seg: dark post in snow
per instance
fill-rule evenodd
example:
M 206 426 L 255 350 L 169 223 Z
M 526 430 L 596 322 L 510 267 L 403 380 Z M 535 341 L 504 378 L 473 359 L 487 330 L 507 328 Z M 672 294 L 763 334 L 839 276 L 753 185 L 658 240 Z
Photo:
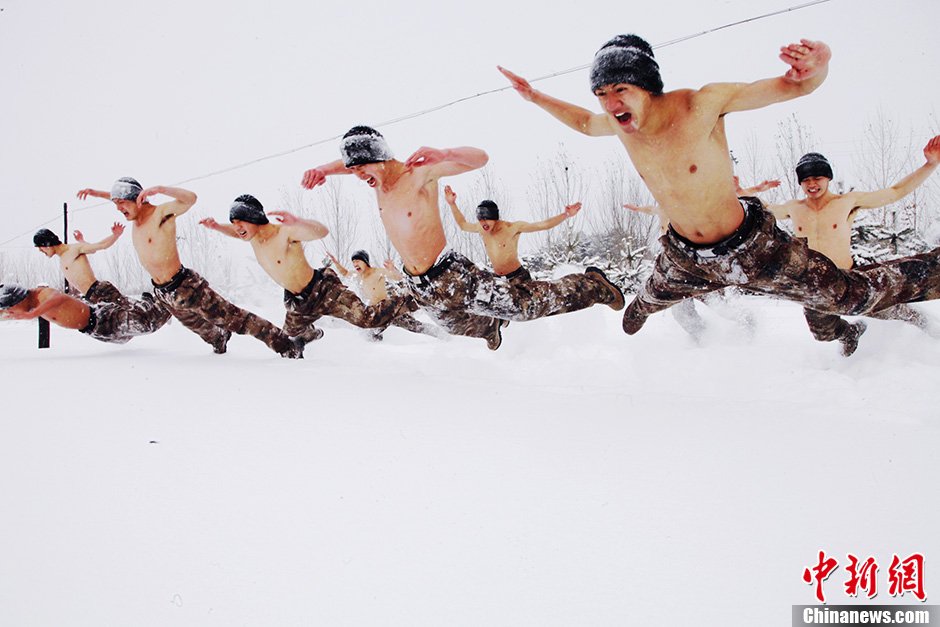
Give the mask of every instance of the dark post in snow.
M 38 349 L 50 348 L 50 323 L 42 317 L 38 318 Z M 64 242 L 68 243 L 68 207 L 67 203 L 63 203 L 63 232 Z M 65 283 L 65 289 L 68 290 L 68 282 L 66 278 Z

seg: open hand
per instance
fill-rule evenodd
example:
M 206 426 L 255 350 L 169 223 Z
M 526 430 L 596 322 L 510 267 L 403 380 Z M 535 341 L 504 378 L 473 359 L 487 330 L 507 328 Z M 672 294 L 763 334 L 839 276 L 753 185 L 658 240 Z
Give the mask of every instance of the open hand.
M 150 187 L 141 191 L 138 196 L 136 200 L 138 207 L 142 207 L 144 203 L 148 198 L 161 192 L 161 187 Z
M 929 141 L 924 150 L 924 154 L 928 164 L 936 164 L 940 163 L 940 135 L 934 137 Z
M 449 204 L 454 204 L 456 201 L 457 195 L 449 185 L 445 185 L 444 191 L 445 199 Z
M 405 162 L 405 166 L 409 168 L 427 166 L 442 162 L 445 157 L 444 152 L 438 149 L 427 147 L 421 147 L 410 156 Z
M 497 66 L 498 70 L 509 80 L 512 86 L 522 98 L 528 101 L 532 101 L 534 96 L 535 91 L 527 80 L 500 66 Z
M 831 57 L 831 49 L 823 42 L 801 39 L 799 44 L 790 44 L 781 48 L 780 59 L 791 66 L 784 76 L 790 80 L 797 82 L 801 82 L 813 77 L 826 67 Z
M 326 174 L 321 168 L 313 168 L 304 172 L 301 183 L 301 186 L 306 189 L 311 189 L 326 182 Z

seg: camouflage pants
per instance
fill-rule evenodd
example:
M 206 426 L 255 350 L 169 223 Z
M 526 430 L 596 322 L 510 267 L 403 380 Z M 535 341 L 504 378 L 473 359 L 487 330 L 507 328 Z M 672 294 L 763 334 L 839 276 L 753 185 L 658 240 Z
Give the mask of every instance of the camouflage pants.
M 718 244 L 702 246 L 687 241 L 670 228 L 661 239 L 663 249 L 656 259 L 652 275 L 624 312 L 623 331 L 633 334 L 639 330 L 649 315 L 663 310 L 684 299 L 697 296 L 731 285 L 743 286 L 752 291 L 799 302 L 812 310 L 832 314 L 869 315 L 901 303 L 940 298 L 940 249 L 926 253 L 853 270 L 841 270 L 825 256 L 808 248 L 805 240 L 792 238 L 777 227 L 774 217 L 764 209 L 757 198 L 746 198 L 741 200 L 746 212 L 745 221 L 733 235 Z
M 124 304 L 130 304 L 130 302 L 114 285 L 107 281 L 96 280 L 89 288 L 82 297 L 88 303 L 95 304 L 105 302 L 110 302 Z
M 89 324 L 80 331 L 98 340 L 111 343 L 124 343 L 137 336 L 152 333 L 162 327 L 171 317 L 169 312 L 151 299 L 134 300 L 122 297 L 123 302 L 102 302 L 90 305 Z
M 155 285 L 154 294 L 157 301 L 185 326 L 213 346 L 217 353 L 225 353 L 228 337 L 233 333 L 250 335 L 263 342 L 277 353 L 291 352 L 294 346 L 287 334 L 267 320 L 234 305 L 217 294 L 198 273 L 183 267 L 167 284 Z
M 411 315 L 406 313 L 395 317 L 392 321 L 383 327 L 374 329 L 371 335 L 372 339 L 381 340 L 383 332 L 390 326 L 394 326 L 408 331 L 413 333 L 424 334 L 439 337 L 444 333 L 438 327 L 420 321 Z
M 347 288 L 332 269 L 320 269 L 315 271 L 314 277 L 299 295 L 285 290 L 284 303 L 286 310 L 284 329 L 289 336 L 302 336 L 315 328 L 314 323 L 323 316 L 329 316 L 341 319 L 361 328 L 386 328 L 396 317 L 414 308 L 410 296 L 397 296 L 386 299 L 370 306 L 365 304 L 355 293 Z
M 553 281 L 512 281 L 481 269 L 464 256 L 452 251 L 447 253 L 425 274 L 417 276 L 407 276 L 407 283 L 415 300 L 445 327 L 450 333 L 475 337 L 486 337 L 493 334 L 494 319 L 525 321 L 582 309 L 598 303 L 608 303 L 614 298 L 602 282 L 587 274 L 572 274 Z

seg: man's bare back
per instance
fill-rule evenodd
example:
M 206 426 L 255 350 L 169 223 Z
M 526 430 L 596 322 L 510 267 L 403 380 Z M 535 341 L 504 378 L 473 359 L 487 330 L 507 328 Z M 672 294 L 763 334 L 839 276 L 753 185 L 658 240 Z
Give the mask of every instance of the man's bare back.
M 86 293 L 95 282 L 96 278 L 86 254 L 79 252 L 78 247 L 74 245 L 65 244 L 65 250 L 59 256 L 60 265 L 62 272 L 69 284 L 81 293 Z
M 81 301 L 51 288 L 44 287 L 29 290 L 25 299 L 14 306 L 0 312 L 12 319 L 30 319 L 41 317 L 62 327 L 72 329 L 82 329 L 89 324 L 90 307 Z

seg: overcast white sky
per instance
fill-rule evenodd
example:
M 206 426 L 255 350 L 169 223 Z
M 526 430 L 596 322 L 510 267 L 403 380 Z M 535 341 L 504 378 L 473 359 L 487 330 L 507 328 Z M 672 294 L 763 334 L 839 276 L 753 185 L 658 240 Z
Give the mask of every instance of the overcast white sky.
M 0 243 L 25 233 L 0 250 L 29 246 L 33 229 L 59 213 L 63 200 L 81 209 L 74 192 L 87 185 L 106 189 L 117 176 L 135 176 L 145 185 L 172 183 L 336 135 L 359 123 L 374 124 L 506 84 L 494 68 L 498 62 L 530 78 L 589 63 L 598 46 L 616 33 L 635 32 L 657 44 L 723 24 L 799 4 L 799 0 L 746 0 L 566 3 L 485 1 L 452 5 L 422 0 L 396 4 L 368 0 L 355 3 L 166 1 L 142 4 L 115 0 L 62 1 L 0 0 L 0 184 L 4 197 Z M 803 37 L 827 41 L 834 53 L 829 80 L 815 95 L 757 113 L 736 114 L 728 120 L 733 151 L 753 132 L 771 145 L 777 122 L 793 112 L 813 128 L 838 173 L 848 171 L 856 138 L 879 107 L 903 125 L 940 133 L 940 39 L 936 36 L 940 7 L 936 0 L 835 0 L 656 50 L 667 90 L 724 80 L 748 81 L 780 74 L 785 67 L 776 57 L 779 46 Z M 510 188 L 525 190 L 538 156 L 551 157 L 560 142 L 586 164 L 622 153 L 615 140 L 581 138 L 507 90 L 381 129 L 400 158 L 420 146 L 476 145 L 488 151 L 495 174 Z M 230 201 L 240 193 L 255 193 L 270 210 L 278 204 L 284 189 L 295 189 L 304 169 L 338 157 L 337 141 L 188 185 L 201 196 L 194 213 L 224 218 Z M 596 110 L 584 71 L 540 82 L 537 88 Z M 109 206 L 75 214 L 72 223 L 96 238 L 119 215 Z

